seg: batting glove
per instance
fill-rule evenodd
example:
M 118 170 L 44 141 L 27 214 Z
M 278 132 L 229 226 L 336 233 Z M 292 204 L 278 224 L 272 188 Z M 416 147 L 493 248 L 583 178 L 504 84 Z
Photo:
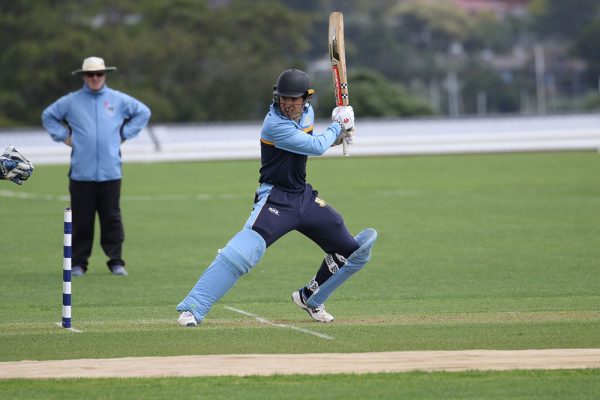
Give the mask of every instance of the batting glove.
M 343 131 L 351 131 L 354 127 L 354 119 L 355 121 L 354 112 L 352 106 L 337 106 L 332 112 L 332 120 L 341 124 Z

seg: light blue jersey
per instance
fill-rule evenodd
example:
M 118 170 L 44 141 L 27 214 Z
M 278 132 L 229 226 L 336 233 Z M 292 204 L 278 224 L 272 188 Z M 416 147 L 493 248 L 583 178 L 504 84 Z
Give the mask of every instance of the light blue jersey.
M 56 142 L 64 142 L 71 134 L 72 148 L 70 178 L 79 181 L 90 181 L 99 182 L 120 179 L 122 175 L 120 147 L 121 142 L 135 137 L 146 125 L 150 119 L 151 113 L 148 107 L 133 97 L 105 86 L 97 92 L 92 91 L 84 84 L 83 88 L 60 98 L 42 112 L 42 124 Z
M 311 106 L 307 105 L 299 121 L 296 122 L 282 115 L 277 105 L 272 104 L 264 120 L 261 132 L 261 165 L 259 182 L 273 185 L 289 191 L 299 192 L 304 190 L 304 186 L 306 182 L 306 164 L 308 155 L 322 155 L 334 142 L 341 131 L 341 124 L 334 122 L 321 134 L 313 134 L 314 124 L 314 112 Z

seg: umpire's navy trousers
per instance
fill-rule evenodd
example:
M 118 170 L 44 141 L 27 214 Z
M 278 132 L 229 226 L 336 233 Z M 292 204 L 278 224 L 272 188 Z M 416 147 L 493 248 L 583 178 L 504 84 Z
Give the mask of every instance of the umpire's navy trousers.
M 107 263 L 109 268 L 115 265 L 125 265 L 122 256 L 122 246 L 124 239 L 124 231 L 120 207 L 120 201 L 121 179 L 101 182 L 77 181 L 70 179 L 69 189 L 71 197 L 71 206 L 73 218 L 72 251 L 72 265 L 81 267 L 87 271 L 88 260 L 91 254 L 93 245 L 95 216 L 97 212 L 100 224 L 100 245 L 109 259 Z

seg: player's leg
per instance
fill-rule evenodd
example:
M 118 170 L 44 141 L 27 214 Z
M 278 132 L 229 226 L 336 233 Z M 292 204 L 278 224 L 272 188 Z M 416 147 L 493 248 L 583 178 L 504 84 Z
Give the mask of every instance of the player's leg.
M 234 285 L 241 276 L 249 272 L 261 259 L 266 249 L 265 240 L 257 233 L 250 229 L 243 229 L 232 238 L 223 249 L 219 250 L 214 260 L 203 273 L 187 296 L 177 307 L 177 311 L 182 313 L 179 321 L 181 325 L 193 326 L 202 321 L 214 303 L 226 294 Z
M 318 290 L 314 292 L 308 299 L 306 303 L 309 307 L 316 307 L 326 301 L 337 288 L 353 275 L 364 267 L 371 257 L 372 248 L 377 238 L 377 232 L 371 228 L 367 228 L 354 237 L 359 246 L 346 260 L 346 262 L 324 282 L 320 284 Z
M 85 182 L 70 180 L 69 183 L 70 199 L 73 218 L 72 227 L 72 259 L 73 271 L 77 270 L 76 275 L 81 275 L 87 271 L 88 261 L 91 254 L 93 244 L 95 216 L 97 207 L 97 182 Z
M 122 257 L 122 247 L 125 238 L 120 206 L 121 179 L 99 183 L 98 209 L 98 213 L 100 225 L 100 243 L 106 255 L 109 259 L 107 265 L 113 274 L 124 275 L 128 275 L 124 268 L 125 263 Z
M 358 245 L 347 229 L 340 214 L 331 207 L 327 206 L 316 211 L 311 218 L 307 218 L 305 213 L 303 222 L 306 223 L 298 230 L 311 239 L 322 248 L 326 254 L 317 272 L 304 287 L 292 293 L 292 299 L 298 306 L 306 311 L 315 321 L 324 322 L 332 322 L 334 317 L 325 310 L 324 301 L 319 304 L 313 304 L 309 305 L 308 300 L 316 293 L 320 291 L 320 287 L 345 265 L 347 257 L 357 249 Z
M 193 326 L 203 320 L 213 304 L 232 288 L 239 278 L 250 271 L 261 259 L 267 247 L 283 235 L 291 230 L 294 223 L 288 216 L 292 214 L 285 211 L 290 209 L 278 203 L 277 207 L 268 201 L 272 194 L 276 201 L 280 193 L 275 190 L 273 194 L 271 185 L 261 185 L 257 193 L 253 210 L 242 230 L 234 236 L 224 248 L 219 251 L 215 259 L 202 275 L 185 299 L 177 306 L 177 310 L 181 312 L 179 323 L 186 326 Z M 275 214 L 276 209 L 278 214 L 277 222 L 271 221 Z
M 376 238 L 376 232 L 372 230 L 364 230 L 370 234 L 362 233 L 353 238 L 345 225 L 342 217 L 334 208 L 326 204 L 314 191 L 312 200 L 304 206 L 305 211 L 302 216 L 301 232 L 313 240 L 324 250 L 326 254 L 316 275 L 309 281 L 308 285 L 301 289 L 296 297 L 300 297 L 303 303 L 309 308 L 317 310 L 323 308 L 323 304 L 326 300 L 341 284 L 365 265 L 370 255 L 370 250 Z M 363 252 L 361 248 L 365 241 L 365 235 L 368 236 L 368 256 L 359 257 Z M 321 320 L 309 312 L 314 319 L 325 322 L 330 318 L 325 314 Z

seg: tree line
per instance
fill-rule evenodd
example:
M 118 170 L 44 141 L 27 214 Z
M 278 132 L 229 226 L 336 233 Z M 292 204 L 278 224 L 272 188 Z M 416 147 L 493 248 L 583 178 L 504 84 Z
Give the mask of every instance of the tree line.
M 508 68 L 498 67 L 498 60 L 520 48 L 530 51 L 535 43 L 544 43 L 548 61 L 555 57 L 561 62 L 547 62 L 544 79 L 553 79 L 553 93 L 567 105 L 556 102 L 554 112 L 594 106 L 590 93 L 597 85 L 600 7 L 595 0 L 532 0 L 526 16 L 469 15 L 449 1 L 335 0 L 302 1 L 290 0 L 78 0 L 0 2 L 0 126 L 38 126 L 41 111 L 58 97 L 81 87 L 82 81 L 69 73 L 81 66 L 83 58 L 93 55 L 103 57 L 108 65 L 117 65 L 118 71 L 108 77 L 107 85 L 137 97 L 152 108 L 154 122 L 236 121 L 261 119 L 272 96 L 272 86 L 282 69 L 293 67 L 308 71 L 316 90 L 315 102 L 318 117 L 326 117 L 333 106 L 332 84 L 327 58 L 327 28 L 329 11 L 344 11 L 351 100 L 359 116 L 387 117 L 447 114 L 452 101 L 461 114 L 476 114 L 483 98 L 488 113 L 506 113 L 523 111 L 523 95 L 533 98 L 536 91 L 533 60 Z M 452 76 L 458 87 L 453 100 L 449 86 Z M 580 67 L 573 72 L 571 63 Z

